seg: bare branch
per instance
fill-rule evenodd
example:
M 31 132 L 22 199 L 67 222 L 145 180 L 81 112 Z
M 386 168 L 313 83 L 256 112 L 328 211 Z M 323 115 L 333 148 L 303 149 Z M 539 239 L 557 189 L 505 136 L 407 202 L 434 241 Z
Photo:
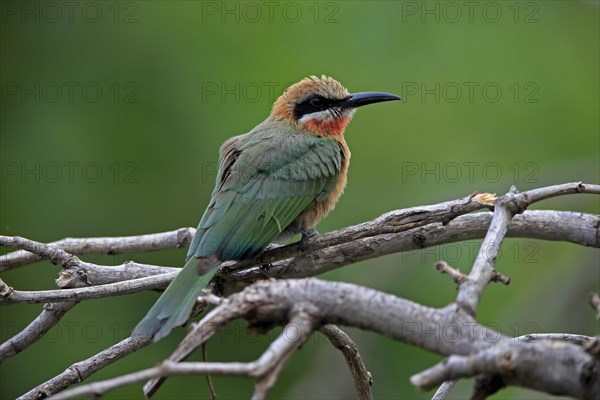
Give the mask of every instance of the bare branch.
M 490 282 L 499 282 L 505 285 L 509 285 L 511 281 L 511 278 L 505 275 L 503 275 L 497 272 L 494 272 L 492 275 Z
M 250 375 L 260 377 L 256 383 L 252 400 L 261 400 L 265 398 L 270 388 L 274 385 L 281 370 L 291 354 L 305 343 L 311 335 L 316 323 L 312 315 L 301 308 L 303 306 L 297 306 L 291 319 L 282 332 L 263 354 L 258 361 L 259 367 Z
M 284 360 L 274 366 L 270 372 L 262 378 L 258 380 L 255 384 L 255 389 L 251 398 L 253 400 L 262 400 L 266 398 L 268 392 L 275 383 L 285 363 Z M 288 357 L 286 357 L 286 361 Z
M 211 400 L 216 400 L 216 394 L 212 380 L 210 374 L 207 374 L 206 377 L 207 385 L 208 387 Z M 206 343 L 205 343 L 201 346 L 202 352 L 202 360 L 203 362 L 207 362 L 206 348 Z
M 96 284 L 114 282 L 129 279 L 133 279 L 139 276 L 154 275 L 158 273 L 179 272 L 178 268 L 158 267 L 132 263 L 127 263 L 122 266 L 110 267 L 100 266 L 84 262 L 52 246 L 22 238 L 12 238 L 2 237 L 4 243 L 13 244 L 17 247 L 27 248 L 52 259 L 62 264 L 64 268 L 56 281 L 57 285 L 61 287 L 84 287 L 92 284 L 91 280 Z M 5 360 L 23 350 L 38 340 L 54 326 L 59 322 L 63 315 L 75 305 L 77 301 L 61 301 L 53 304 L 49 303 L 44 305 L 44 311 L 22 331 L 7 341 L 0 345 L 0 361 Z M 37 302 L 44 302 L 44 295 L 69 297 L 81 295 L 81 291 L 54 291 L 28 292 L 16 291 L 0 280 L 0 306 L 3 299 L 32 301 Z M 126 283 L 118 286 L 116 290 L 127 290 L 132 288 Z M 105 290 L 107 287 L 101 287 L 89 291 L 87 294 Z
M 514 187 L 505 195 L 497 199 L 494 214 L 488 230 L 467 280 L 460 286 L 457 298 L 457 303 L 461 304 L 466 310 L 474 315 L 483 291 L 487 284 L 494 279 L 499 280 L 505 283 L 509 282 L 506 277 L 498 276 L 495 270 L 496 259 L 502 242 L 507 233 L 510 222 L 514 215 L 523 213 L 527 207 L 537 201 L 566 194 L 579 193 L 591 193 L 596 194 L 600 193 L 600 185 L 586 185 L 579 182 L 551 186 L 520 193 Z
M 20 291 L 16 290 L 10 295 L 6 297 L 0 297 L 0 305 L 25 304 L 52 302 L 74 301 L 78 301 L 86 299 L 99 298 L 138 292 L 143 290 L 165 288 L 168 284 L 180 271 L 176 271 L 170 273 L 109 284 L 90 287 L 57 290 L 35 291 Z
M 580 193 L 591 194 L 600 194 L 600 185 L 586 184 L 579 182 L 572 182 L 570 183 L 562 184 L 539 188 L 516 194 L 515 202 L 514 204 L 518 206 L 515 209 L 515 213 L 521 212 L 533 203 L 550 198 L 570 194 L 576 194 Z
M 262 399 L 276 378 L 268 374 L 275 370 L 279 371 L 280 367 L 296 349 L 306 342 L 314 327 L 314 322 L 310 315 L 299 310 L 291 319 L 286 328 L 261 356 L 258 360 L 246 363 L 192 362 L 176 363 L 170 360 L 166 360 L 159 366 L 110 379 L 80 386 L 76 388 L 64 391 L 50 398 L 56 400 L 73 398 L 88 395 L 98 396 L 118 388 L 151 379 L 163 378 L 173 375 L 205 375 L 209 374 L 218 375 L 245 376 L 259 378 L 268 377 L 268 382 L 264 381 L 260 386 L 260 391 L 255 392 L 255 399 Z M 294 337 L 290 336 L 290 329 L 294 330 Z
M 470 314 L 475 315 L 478 304 L 484 289 L 493 278 L 495 273 L 495 263 L 502 242 L 507 232 L 510 221 L 514 215 L 509 205 L 517 204 L 514 198 L 503 196 L 496 203 L 494 214 L 490 225 L 472 268 L 467 279 L 460 286 L 456 302 L 466 309 Z M 507 196 L 511 196 L 510 192 Z
M 134 352 L 151 343 L 151 339 L 137 339 L 127 338 L 89 358 L 76 363 L 70 366 L 62 373 L 42 384 L 34 388 L 20 397 L 19 400 L 35 400 L 48 397 L 61 391 L 74 384 L 82 381 L 92 374 L 123 357 Z
M 418 250 L 438 245 L 480 238 L 485 235 L 492 219 L 492 213 L 487 212 L 459 216 L 446 224 L 435 223 L 397 233 L 377 235 L 355 240 L 343 235 L 338 239 L 344 243 L 331 247 L 325 247 L 315 251 L 295 254 L 292 258 L 272 263 L 266 269 L 259 264 L 240 271 L 237 266 L 221 268 L 222 279 L 229 283 L 234 284 L 268 278 L 297 278 L 315 276 L 354 263 L 394 253 Z M 510 223 L 508 237 L 524 237 L 534 239 L 567 241 L 587 246 L 600 247 L 600 216 L 588 214 L 571 212 L 530 210 L 516 216 Z M 278 248 L 278 252 L 285 248 Z
M 105 266 L 82 262 L 73 264 L 67 268 L 60 271 L 59 276 L 55 281 L 58 286 L 62 288 L 70 288 L 77 287 L 101 285 L 136 279 L 175 272 L 179 271 L 179 268 L 150 265 L 137 263 L 129 261 L 121 265 L 115 266 Z
M 63 268 L 56 282 L 59 287 L 79 287 L 104 284 L 162 274 L 178 271 L 174 268 L 128 262 L 118 266 L 104 266 L 82 261 L 76 256 L 68 253 L 52 244 L 46 244 L 20 237 L 0 236 L 0 245 L 14 247 L 27 250 L 21 253 L 25 256 L 29 254 L 48 259 L 55 264 L 60 264 Z M 15 254 L 20 252 L 14 252 L 7 255 Z
M 543 340 L 526 343 L 503 336 L 477 323 L 471 315 L 455 304 L 439 309 L 426 307 L 394 296 L 356 285 L 310 279 L 299 280 L 260 281 L 231 296 L 209 313 L 188 335 L 180 347 L 168 361 L 175 362 L 186 355 L 214 333 L 213 321 L 221 326 L 235 315 L 243 316 L 252 326 L 272 326 L 276 324 L 288 324 L 289 315 L 295 315 L 300 306 L 314 323 L 334 323 L 361 328 L 450 357 L 444 362 L 411 378 L 412 383 L 421 388 L 431 388 L 445 381 L 478 375 L 499 376 L 503 384 L 523 386 L 557 395 L 565 395 L 585 399 L 597 398 L 600 393 L 600 380 L 595 379 L 600 362 L 579 346 L 563 341 Z M 258 362 L 262 369 L 253 369 L 252 377 L 262 376 L 278 364 L 284 354 L 288 354 L 297 345 L 284 337 L 285 330 L 278 339 L 277 346 L 266 351 Z M 237 364 L 240 375 L 248 373 L 247 364 Z M 213 369 L 204 373 L 218 373 Z M 98 393 L 88 390 L 84 393 Z M 439 335 L 431 334 L 439 330 Z M 263 358 L 269 362 L 259 362 Z
M 574 344 L 579 346 L 583 346 L 594 341 L 594 338 L 588 336 L 582 335 L 559 333 L 545 333 L 543 334 L 529 334 L 514 338 L 513 340 L 523 343 L 527 343 L 538 342 L 544 340 L 562 341 Z M 457 381 L 455 379 L 442 383 L 432 398 L 432 400 L 443 400 Z
M 0 362 L 2 362 L 26 348 L 39 339 L 58 323 L 64 314 L 76 305 L 78 302 L 62 302 L 60 303 L 50 303 L 44 304 L 44 308 L 41 314 L 37 317 L 23 330 L 5 342 L 0 345 Z
M 472 317 L 453 304 L 441 309 L 428 308 L 397 297 L 354 285 L 307 279 L 257 283 L 223 301 L 200 322 L 196 324 L 171 358 L 173 362 L 180 360 L 204 342 L 229 321 L 242 315 L 255 327 L 268 321 L 270 325 L 284 320 L 299 303 L 311 308 L 311 315 L 322 323 L 337 323 L 373 331 L 444 355 L 457 354 L 468 355 L 507 341 L 518 343 L 476 323 Z M 105 353 L 102 357 L 76 364 L 58 377 L 23 397 L 34 398 L 45 388 L 49 391 L 43 393 L 48 395 L 59 391 L 70 384 L 77 382 L 91 374 L 90 368 L 98 369 L 107 357 Z M 550 346 L 538 355 L 543 358 L 546 379 L 552 379 L 555 357 Z M 574 346 L 569 352 L 578 354 L 575 364 L 571 363 L 569 373 L 577 377 L 586 375 L 581 371 L 579 360 L 589 364 L 590 360 L 580 358 L 581 347 Z M 447 335 L 431 335 L 432 329 L 451 333 L 452 340 L 441 340 Z M 595 382 L 587 389 L 593 393 L 600 393 L 600 382 Z M 64 375 L 70 371 L 80 371 L 80 374 L 70 374 L 71 382 L 66 381 Z M 571 393 L 575 397 L 583 396 Z
M 1 278 L 0 280 L 0 297 L 11 297 L 14 292 L 14 288 L 13 288 L 5 283 Z
M 239 302 L 246 295 L 255 305 L 257 315 L 252 315 L 251 322 L 261 318 L 260 310 L 269 310 L 269 321 L 281 311 L 273 312 L 273 307 L 290 307 L 294 304 L 310 301 L 315 308 L 313 314 L 323 322 L 343 324 L 369 330 L 443 354 L 462 354 L 466 360 L 472 354 L 502 355 L 510 351 L 513 362 L 508 370 L 513 373 L 504 380 L 508 384 L 529 387 L 555 394 L 564 394 L 580 398 L 593 397 L 600 394 L 600 381 L 591 379 L 590 372 L 599 367 L 598 361 L 594 361 L 581 347 L 569 343 L 548 340 L 525 344 L 492 332 L 476 323 L 473 318 L 454 305 L 439 309 L 427 308 L 396 297 L 353 285 L 307 279 L 298 281 L 293 280 L 258 283 L 231 297 L 231 302 Z M 452 340 L 448 340 L 449 335 L 431 335 L 432 328 L 441 331 L 455 328 L 454 333 L 460 332 L 462 336 L 452 335 Z M 460 373 L 456 376 L 444 376 L 434 384 L 461 377 Z M 535 372 L 531 371 L 529 363 L 535 361 Z M 474 328 L 467 333 L 467 327 Z M 580 382 L 590 382 L 584 386 Z M 552 377 L 561 376 L 558 380 Z
M 453 355 L 431 368 L 411 377 L 411 383 L 422 389 L 430 389 L 445 381 L 476 376 L 482 374 L 489 376 L 498 376 L 504 385 L 517 385 L 557 395 L 565 395 L 585 399 L 595 398 L 600 393 L 600 389 L 594 364 L 590 357 L 583 354 L 580 347 L 568 343 L 552 341 L 534 342 L 525 345 L 519 342 L 502 341 L 495 345 L 469 356 Z
M 178 362 L 183 360 L 197 348 L 202 345 L 216 333 L 221 328 L 231 321 L 244 315 L 253 307 L 249 304 L 245 306 L 232 303 L 229 299 L 223 299 L 218 306 L 205 315 L 203 319 L 199 322 L 191 325 L 188 333 L 168 359 L 169 361 Z M 151 397 L 162 384 L 165 379 L 152 379 L 144 385 L 144 393 L 146 397 Z
M 228 271 L 266 263 L 270 263 L 299 255 L 363 238 L 404 231 L 436 222 L 445 224 L 460 215 L 492 206 L 496 198 L 489 194 L 475 194 L 464 198 L 434 205 L 417 207 L 389 212 L 371 221 L 314 237 L 304 244 L 302 249 L 296 244 L 285 246 L 266 252 L 262 258 L 258 257 L 233 264 Z M 32 246 L 19 245 L 21 238 L 0 237 L 0 244 L 28 250 L 34 254 L 23 251 L 13 252 L 0 257 L 0 271 L 37 261 L 44 257 L 55 263 L 68 264 L 68 253 L 57 251 L 64 248 L 73 254 L 114 254 L 144 251 L 151 251 L 169 248 L 186 247 L 196 231 L 192 228 L 182 228 L 174 231 L 146 235 L 111 238 L 68 238 L 46 245 L 31 241 Z M 515 204 L 523 207 L 546 198 L 569 193 L 598 193 L 600 186 L 577 183 L 570 183 L 537 189 L 519 194 Z M 588 241 L 598 242 L 597 238 L 588 238 Z M 53 251 L 47 252 L 45 246 L 49 246 Z
M 79 259 L 56 246 L 33 241 L 28 239 L 16 236 L 14 237 L 4 236 L 0 235 L 0 246 L 16 247 L 33 253 L 41 258 L 45 258 L 54 264 L 59 264 L 66 268 L 70 263 L 79 261 Z
M 453 388 L 457 381 L 455 380 L 451 380 L 442 383 L 432 398 L 432 400 L 444 400 L 452 388 Z
M 433 224 L 403 232 L 364 238 L 331 248 L 326 248 L 273 264 L 267 269 L 258 266 L 225 275 L 224 279 L 230 282 L 254 280 L 267 277 L 300 277 L 313 276 L 351 263 L 400 251 L 408 251 L 454 241 L 478 238 L 485 231 L 491 214 L 485 213 L 460 216 L 446 225 Z M 126 279 L 135 276 L 170 271 L 172 275 L 162 274 L 158 277 L 140 278 L 126 282 L 89 288 L 32 292 L 15 291 L 13 295 L 0 298 L 0 305 L 23 303 L 39 303 L 78 300 L 131 293 L 141 290 L 161 288 L 165 287 L 179 270 L 175 268 L 149 266 L 127 263 L 122 268 L 101 266 L 81 262 L 77 257 L 66 254 L 57 249 L 64 262 L 70 265 L 58 281 L 60 286 L 81 286 L 85 280 L 92 284 L 114 280 Z M 599 246 L 598 239 L 598 225 L 600 217 L 588 214 L 552 211 L 528 211 L 524 214 L 517 216 L 510 226 L 509 236 L 525 236 L 547 239 L 553 235 L 554 239 L 570 241 L 588 245 Z M 47 254 L 55 249 L 46 249 L 43 244 L 23 239 L 24 243 L 34 243 L 29 246 Z M 84 278 L 72 272 L 73 268 L 82 268 Z M 111 278 L 111 271 L 115 268 L 115 275 Z M 346 235 L 343 240 L 351 240 Z M 283 248 L 296 246 L 290 245 Z
M 38 340 L 54 326 L 59 322 L 63 315 L 77 304 L 77 297 L 81 295 L 90 295 L 95 296 L 103 292 L 107 295 L 111 295 L 111 290 L 130 290 L 135 289 L 136 285 L 142 284 L 142 289 L 144 283 L 152 284 L 154 280 L 119 283 L 116 287 L 102 287 L 82 289 L 31 292 L 23 291 L 16 291 L 0 281 L 0 301 L 0 305 L 24 303 L 42 303 L 46 301 L 45 297 L 48 296 L 48 301 L 55 301 L 55 304 L 45 304 L 42 313 L 23 330 L 5 342 L 0 345 L 0 360 L 5 360 L 23 350 Z M 90 284 L 88 277 L 92 277 L 99 282 L 104 275 L 108 281 L 120 281 L 119 267 L 110 268 L 83 262 L 76 257 L 67 253 L 53 245 L 49 245 L 29 240 L 24 238 L 0 236 L 0 244 L 22 248 L 32 251 L 34 255 L 49 258 L 52 262 L 61 264 L 64 268 L 56 282 L 61 287 L 78 287 L 85 286 Z M 156 267 L 137 264 L 128 267 L 128 276 L 134 276 L 140 273 L 154 273 L 162 271 L 177 271 L 179 270 L 163 267 Z M 173 278 L 169 277 L 165 282 L 165 286 Z M 61 302 L 61 298 L 67 300 Z
M 392 211 L 382 215 L 370 221 L 331 232 L 317 235 L 309 239 L 301 245 L 297 243 L 276 248 L 254 258 L 235 263 L 227 268 L 226 272 L 244 268 L 251 266 L 274 262 L 350 242 L 355 242 L 365 238 L 381 235 L 401 232 L 434 223 L 446 223 L 461 215 L 493 206 L 494 196 L 489 194 L 475 194 L 463 198 L 437 204 Z
M 597 336 L 583 344 L 583 347 L 586 352 L 598 360 L 600 360 L 600 337 Z
M 547 340 L 562 341 L 574 344 L 580 346 L 582 346 L 595 339 L 589 336 L 573 334 L 561 333 L 544 333 L 542 334 L 529 334 L 517 337 L 516 336 L 513 340 L 525 343 L 538 342 L 536 341 Z
M 176 363 L 166 360 L 158 366 L 133 373 L 110 379 L 80 386 L 72 389 L 66 390 L 50 397 L 49 399 L 56 400 L 61 400 L 79 397 L 84 395 L 99 396 L 111 390 L 155 378 L 177 375 L 200 375 L 209 374 L 229 376 L 248 376 L 251 372 L 254 365 L 251 363 L 229 363 L 207 362 L 188 362 Z
M 465 283 L 459 290 L 457 302 L 474 316 L 482 292 L 489 282 L 500 282 L 506 285 L 510 284 L 510 278 L 495 271 L 495 263 L 501 243 L 508 232 L 508 228 L 511 220 L 515 214 L 523 213 L 528 206 L 537 201 L 564 194 L 575 193 L 600 193 L 600 185 L 584 185 L 580 183 L 559 185 L 534 190 L 519 194 L 514 186 L 509 193 L 497 200 L 493 218 L 470 274 L 467 278 L 459 271 L 452 268 L 442 261 L 435 266 L 440 272 L 450 274 L 458 285 Z M 442 385 L 434 397 L 443 398 L 456 381 L 448 379 Z M 477 387 L 478 393 L 482 393 L 482 387 Z M 499 388 L 495 387 L 489 393 L 495 392 Z M 474 398 L 479 396 L 475 393 Z
M 438 261 L 435 266 L 437 270 L 441 273 L 450 275 L 453 279 L 456 284 L 459 285 L 467 279 L 467 276 L 463 274 L 460 270 L 452 268 L 444 261 Z
M 590 296 L 589 302 L 596 312 L 596 318 L 600 320 L 600 295 L 597 293 L 592 293 Z
M 294 244 L 266 251 L 261 257 L 221 266 L 220 280 L 227 292 L 262 277 L 299 277 L 316 275 L 354 262 L 395 252 L 412 250 L 455 241 L 480 238 L 490 225 L 483 244 L 493 247 L 482 248 L 468 278 L 461 283 L 457 302 L 442 309 L 433 309 L 377 292 L 358 292 L 371 308 L 381 311 L 376 318 L 349 308 L 344 303 L 352 303 L 355 288 L 345 288 L 329 282 L 333 287 L 321 288 L 338 294 L 333 296 L 318 289 L 317 280 L 307 280 L 304 287 L 295 281 L 289 281 L 299 289 L 294 301 L 285 301 L 269 290 L 269 284 L 291 296 L 290 288 L 279 287 L 277 282 L 252 285 L 256 292 L 246 290 L 225 300 L 205 299 L 218 304 L 184 340 L 168 361 L 179 361 L 213 335 L 227 321 L 242 316 L 255 325 L 286 324 L 294 304 L 309 305 L 310 316 L 320 323 L 339 323 L 370 330 L 445 355 L 478 356 L 503 346 L 520 354 L 519 346 L 537 345 L 546 352 L 537 357 L 546 361 L 547 381 L 563 361 L 554 353 L 549 341 L 530 343 L 511 341 L 476 323 L 473 318 L 482 292 L 488 283 L 495 280 L 507 283 L 509 279 L 495 271 L 494 264 L 501 241 L 507 236 L 569 241 L 589 246 L 600 247 L 600 217 L 595 215 L 549 211 L 524 211 L 527 206 L 542 199 L 569 193 L 600 193 L 600 186 L 571 183 L 519 193 L 514 190 L 497 200 L 493 218 L 490 213 L 462 215 L 469 212 L 492 206 L 496 199 L 490 194 L 478 195 L 441 204 L 394 211 L 368 222 L 312 238 L 301 246 Z M 169 268 L 130 263 L 116 268 L 85 263 L 55 246 L 42 244 L 25 239 L 0 236 L 0 244 L 19 247 L 61 264 L 64 269 L 58 282 L 62 288 L 122 281 L 101 286 L 38 292 L 11 291 L 9 286 L 0 281 L 0 304 L 71 301 L 102 296 L 130 293 L 139 290 L 164 287 L 178 273 Z M 62 374 L 26 394 L 45 395 L 58 392 L 146 343 L 134 344 L 124 341 L 89 359 L 75 364 Z M 470 331 L 468 340 L 435 343 L 418 334 L 432 325 L 439 327 L 466 328 Z M 494 382 L 477 379 L 481 394 L 507 383 L 536 388 L 525 374 L 511 377 L 515 382 L 497 372 L 485 375 Z M 595 351 L 585 352 L 581 347 L 562 343 L 578 353 L 570 373 L 584 383 L 590 374 L 581 364 L 588 357 L 595 358 L 586 365 L 597 369 L 599 360 Z M 276 361 L 257 384 L 255 395 L 263 397 L 274 382 L 287 356 Z M 0 258 L 0 269 L 33 262 L 24 252 L 14 252 Z M 599 384 L 592 380 L 582 388 L 567 387 L 567 394 L 583 398 L 589 393 L 600 394 Z M 271 296 L 264 309 L 258 307 L 265 292 Z M 406 332 L 404 324 L 416 325 L 415 331 Z M 151 382 L 149 394 L 158 387 L 160 381 Z M 304 290 L 313 294 L 308 299 L 299 294 Z M 490 343 L 489 334 L 498 338 L 497 343 Z M 206 325 L 207 319 L 217 323 L 213 327 Z M 540 389 L 555 394 L 555 388 Z M 165 233 L 172 241 L 174 231 Z M 188 238 L 175 244 L 187 245 Z M 132 236 L 130 244 L 136 246 L 136 240 Z M 320 300 L 329 300 L 329 308 Z M 198 333 L 199 325 L 206 331 Z M 277 298 L 279 303 L 270 303 Z
M 54 247 L 75 255 L 92 254 L 108 254 L 108 255 L 154 251 L 173 248 L 187 247 L 191 241 L 195 233 L 195 228 L 181 228 L 173 231 L 135 236 L 115 237 L 75 238 L 67 238 L 48 244 Z M 22 250 L 0 256 L 0 272 L 39 261 L 47 257 L 34 250 L 26 251 Z
M 303 250 L 294 244 L 264 252 L 264 261 L 259 259 L 232 264 L 221 267 L 224 272 L 239 269 L 247 265 L 259 265 L 286 257 L 307 256 L 312 248 L 318 250 L 329 248 L 333 245 L 353 242 L 360 245 L 365 240 L 355 239 L 376 237 L 381 240 L 388 240 L 389 237 L 377 234 L 382 231 L 381 223 L 394 217 L 398 220 L 406 219 L 405 224 L 393 228 L 401 232 L 403 227 L 425 224 L 427 220 L 435 220 L 425 211 L 415 209 L 399 210 L 386 214 L 372 221 L 319 236 L 308 241 L 314 243 Z M 565 240 L 580 244 L 598 247 L 598 236 L 594 224 L 599 217 L 577 213 L 567 213 L 536 211 L 529 213 L 522 221 L 526 226 L 518 226 L 514 236 L 524 236 L 531 235 L 535 238 L 554 240 Z M 69 268 L 62 274 L 58 282 L 61 287 L 85 286 L 73 282 L 74 279 L 85 280 L 85 284 L 97 285 L 169 272 L 169 268 L 130 263 L 114 267 L 100 266 L 83 262 L 76 258 L 72 258 L 67 254 L 61 253 L 65 266 L 79 267 L 83 272 L 85 278 L 81 278 Z M 434 243 L 421 233 L 407 237 L 401 248 L 395 247 L 390 251 L 408 251 L 450 241 L 464 240 L 479 237 L 486 228 L 486 223 L 478 218 L 488 219 L 487 214 L 477 214 L 458 218 L 470 217 L 478 220 L 469 222 L 469 226 L 456 226 L 456 231 L 449 230 L 449 237 L 454 233 L 455 238 L 446 237 Z M 31 245 L 25 246 L 54 260 L 56 250 L 53 246 L 15 237 L 13 242 L 25 241 Z M 190 228 L 183 228 L 179 230 L 162 234 L 144 235 L 139 238 L 168 235 L 172 240 L 177 237 L 175 233 L 183 231 L 188 232 Z M 462 199 L 441 204 L 448 204 L 456 212 L 466 200 Z M 467 228 L 474 223 L 480 228 L 472 230 L 461 237 L 462 228 Z M 447 218 L 449 213 L 437 209 L 435 215 L 440 220 Z M 470 207 L 463 211 L 489 203 L 479 202 L 469 202 Z M 416 224 L 414 218 L 422 214 L 427 217 Z M 532 223 L 527 230 L 527 218 L 533 218 Z M 533 223 L 542 224 L 540 229 L 533 229 Z M 89 246 L 85 249 L 90 252 L 98 247 Z M 428 231 L 437 226 L 427 225 Z M 5 242 L 14 238 L 3 237 Z M 310 276 L 315 274 L 304 274 L 295 276 Z M 435 206 L 425 206 L 424 210 Z M 550 215 L 545 213 L 560 213 L 555 215 Z M 567 224 L 566 228 L 558 224 Z M 83 243 L 89 239 L 80 239 Z M 185 241 L 176 243 L 185 244 Z M 141 247 L 147 242 L 142 242 Z M 114 242 L 109 243 L 114 246 Z
M 225 272 L 261 264 L 270 263 L 327 248 L 331 248 L 347 242 L 356 242 L 360 239 L 393 233 L 396 233 L 439 222 L 444 225 L 461 215 L 493 206 L 497 200 L 492 194 L 484 193 L 476 194 L 460 199 L 433 205 L 423 206 L 393 211 L 382 215 L 374 220 L 332 232 L 315 236 L 303 243 L 301 249 L 298 243 L 277 248 L 265 253 L 260 257 L 243 261 L 230 266 Z M 514 203 L 522 207 L 521 212 L 530 204 L 548 198 L 566 194 L 579 193 L 600 193 L 600 185 L 590 185 L 577 182 L 537 189 L 519 194 Z M 598 243 L 598 238 L 591 238 L 594 243 Z
M 358 348 L 354 341 L 343 331 L 333 324 L 328 324 L 321 327 L 318 331 L 326 336 L 334 347 L 341 351 L 346 361 L 351 372 L 357 393 L 357 398 L 363 400 L 372 399 L 373 397 L 371 388 L 372 384 L 372 375 L 366 368 L 359 353 Z

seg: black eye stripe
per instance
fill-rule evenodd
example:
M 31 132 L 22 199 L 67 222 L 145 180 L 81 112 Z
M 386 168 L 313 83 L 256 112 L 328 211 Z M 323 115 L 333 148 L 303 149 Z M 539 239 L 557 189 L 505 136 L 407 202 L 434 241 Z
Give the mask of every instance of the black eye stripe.
M 338 103 L 338 100 L 334 100 L 325 98 L 319 95 L 312 95 L 300 103 L 296 104 L 294 108 L 294 118 L 299 120 L 303 116 L 310 113 L 322 111 L 328 109 Z

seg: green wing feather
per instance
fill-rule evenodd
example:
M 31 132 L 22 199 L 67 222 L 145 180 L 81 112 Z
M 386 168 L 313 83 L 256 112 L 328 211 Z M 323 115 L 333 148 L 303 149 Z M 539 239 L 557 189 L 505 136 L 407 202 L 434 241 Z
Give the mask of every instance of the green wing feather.
M 337 182 L 343 155 L 340 144 L 335 141 L 306 134 L 271 134 L 267 131 L 259 131 L 238 137 L 223 151 L 217 183 L 209 205 L 199 224 L 197 233 L 188 253 L 188 257 L 203 257 L 215 253 L 220 260 L 245 258 L 259 252 L 274 239 L 300 215 L 317 202 L 327 198 Z
M 259 252 L 271 242 L 309 207 L 327 198 L 338 181 L 343 155 L 340 143 L 311 135 L 286 131 L 290 125 L 271 121 L 260 125 L 251 132 L 231 139 L 222 146 L 217 182 L 209 204 L 201 220 L 188 252 L 186 265 L 134 330 L 133 337 L 152 337 L 156 341 L 165 336 L 175 327 L 183 324 L 188 318 L 197 298 L 215 274 L 221 261 L 249 257 Z

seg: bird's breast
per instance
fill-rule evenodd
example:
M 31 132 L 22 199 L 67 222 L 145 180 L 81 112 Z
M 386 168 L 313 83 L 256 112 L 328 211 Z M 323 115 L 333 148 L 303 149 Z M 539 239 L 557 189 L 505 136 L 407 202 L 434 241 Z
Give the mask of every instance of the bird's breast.
M 333 210 L 336 204 L 343 193 L 347 182 L 347 174 L 350 158 L 350 151 L 342 135 L 337 141 L 338 141 L 342 148 L 343 157 L 340 169 L 338 180 L 331 192 L 329 196 L 322 201 L 316 203 L 302 214 L 298 219 L 299 225 L 308 228 L 314 228 L 320 220 L 327 216 L 329 212 Z

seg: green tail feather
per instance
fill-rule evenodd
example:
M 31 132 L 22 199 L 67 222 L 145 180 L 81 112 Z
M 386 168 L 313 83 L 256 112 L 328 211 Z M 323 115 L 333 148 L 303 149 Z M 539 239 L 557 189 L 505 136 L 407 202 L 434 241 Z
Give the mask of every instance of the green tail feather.
M 167 288 L 147 314 L 138 324 L 132 332 L 132 338 L 152 338 L 155 342 L 168 335 L 175 327 L 183 325 L 188 319 L 198 297 L 216 273 L 220 263 L 215 256 L 200 258 L 190 258 L 176 278 Z M 198 270 L 206 272 L 202 275 L 198 275 Z

